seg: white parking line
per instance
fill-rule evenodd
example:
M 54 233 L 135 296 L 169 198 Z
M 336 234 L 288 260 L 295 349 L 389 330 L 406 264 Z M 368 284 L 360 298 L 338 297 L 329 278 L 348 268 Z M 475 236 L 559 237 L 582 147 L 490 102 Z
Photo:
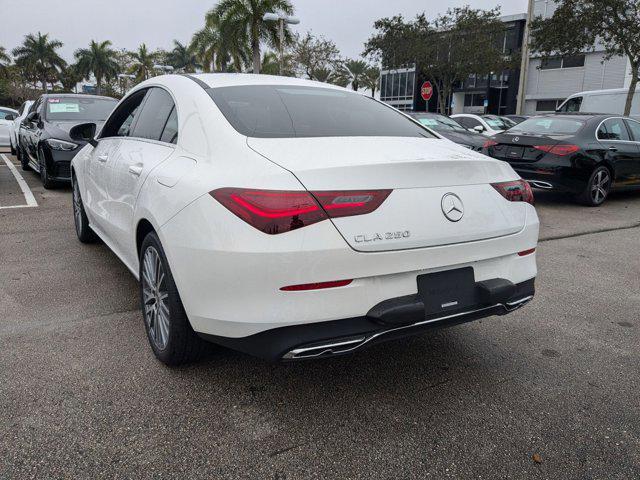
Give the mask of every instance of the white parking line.
M 20 208 L 37 207 L 38 205 L 36 200 L 34 196 L 24 179 L 20 174 L 13 164 L 7 157 L 5 154 L 0 154 L 7 166 L 11 171 L 15 178 L 25 198 L 26 205 L 5 206 L 0 206 L 0 209 L 9 209 Z

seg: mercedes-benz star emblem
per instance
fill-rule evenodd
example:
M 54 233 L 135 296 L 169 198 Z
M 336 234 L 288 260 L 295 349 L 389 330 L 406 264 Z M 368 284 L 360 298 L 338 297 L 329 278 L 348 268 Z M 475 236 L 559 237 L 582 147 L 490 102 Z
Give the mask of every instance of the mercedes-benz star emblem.
M 462 201 L 456 194 L 452 193 L 446 193 L 442 198 L 441 205 L 442 211 L 444 215 L 449 221 L 453 222 L 457 222 L 461 220 L 464 214 L 464 206 Z

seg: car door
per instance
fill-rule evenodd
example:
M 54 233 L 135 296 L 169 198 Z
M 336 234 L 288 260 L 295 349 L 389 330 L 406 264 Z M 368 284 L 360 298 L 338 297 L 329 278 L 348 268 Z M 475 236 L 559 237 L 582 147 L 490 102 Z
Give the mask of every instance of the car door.
M 111 226 L 111 198 L 107 189 L 113 179 L 114 168 L 123 139 L 129 136 L 146 93 L 146 89 L 133 94 L 118 106 L 106 121 L 98 138 L 98 144 L 87 158 L 85 167 L 83 203 L 91 224 L 97 227 L 108 242 L 113 243 L 113 236 Z
M 636 186 L 640 186 L 640 122 L 630 119 L 626 119 L 625 121 L 631 135 L 632 139 L 636 145 L 636 150 L 637 152 L 634 161 L 630 163 L 628 172 L 629 182 Z
M 622 187 L 634 185 L 637 179 L 633 172 L 635 170 L 634 166 L 640 153 L 636 142 L 632 141 L 624 119 L 620 117 L 610 118 L 602 122 L 597 131 L 597 139 L 603 146 L 605 150 L 605 158 L 614 166 L 615 172 L 615 183 L 617 187 Z
M 22 131 L 21 129 L 23 150 L 27 155 L 31 163 L 37 166 L 37 158 L 34 147 L 38 133 L 39 114 L 43 101 L 42 97 L 31 107 L 29 114 L 22 124 Z M 29 118 L 30 115 L 35 113 L 35 117 Z
M 112 180 L 109 185 L 109 226 L 119 253 L 128 264 L 136 264 L 134 213 L 136 208 L 136 202 L 141 188 L 150 173 L 174 153 L 177 140 L 177 113 L 174 100 L 166 90 L 153 86 L 147 93 L 130 135 L 123 138 L 116 155 Z

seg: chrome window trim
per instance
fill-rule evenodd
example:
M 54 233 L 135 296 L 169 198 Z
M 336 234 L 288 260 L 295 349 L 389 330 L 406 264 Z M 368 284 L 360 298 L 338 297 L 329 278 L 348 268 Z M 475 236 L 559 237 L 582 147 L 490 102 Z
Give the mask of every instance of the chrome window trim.
M 628 120 L 633 121 L 640 124 L 640 122 L 620 116 L 614 116 L 605 119 L 601 121 L 598 125 L 596 129 L 596 135 L 595 137 L 597 141 L 602 142 L 606 142 L 627 143 L 636 145 L 640 145 L 640 141 L 630 140 L 620 140 L 604 139 L 600 139 L 598 135 L 600 128 L 606 121 L 620 119 L 624 121 Z M 632 137 L 631 132 L 629 132 L 628 127 L 625 125 L 628 134 Z

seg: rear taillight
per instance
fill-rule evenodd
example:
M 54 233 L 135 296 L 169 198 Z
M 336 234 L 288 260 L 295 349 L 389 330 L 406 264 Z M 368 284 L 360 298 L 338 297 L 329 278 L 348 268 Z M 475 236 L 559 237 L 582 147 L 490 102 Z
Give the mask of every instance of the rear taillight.
M 536 249 L 534 248 L 527 250 L 519 252 L 518 251 L 518 256 L 524 257 L 532 254 L 535 253 Z
M 488 140 L 484 143 L 483 148 L 489 148 L 498 145 L 498 142 L 497 142 L 493 140 Z
M 304 291 L 324 289 L 341 287 L 346 286 L 351 284 L 353 280 L 338 280 L 336 281 L 320 282 L 316 283 L 295 285 L 281 287 L 280 290 L 285 291 Z
M 211 195 L 234 214 L 257 229 L 269 234 L 280 234 L 310 225 L 331 218 L 366 214 L 372 212 L 378 208 L 390 194 L 392 190 L 350 191 L 321 191 L 317 192 L 260 190 L 237 188 L 223 188 L 211 192 Z
M 493 188 L 501 194 L 506 199 L 513 202 L 527 202 L 534 206 L 534 198 L 532 190 L 529 184 L 523 180 L 504 182 L 491 184 Z
M 575 153 L 580 150 L 580 147 L 576 145 L 564 144 L 558 145 L 539 145 L 532 147 L 538 150 L 549 153 L 559 156 L 566 156 Z

